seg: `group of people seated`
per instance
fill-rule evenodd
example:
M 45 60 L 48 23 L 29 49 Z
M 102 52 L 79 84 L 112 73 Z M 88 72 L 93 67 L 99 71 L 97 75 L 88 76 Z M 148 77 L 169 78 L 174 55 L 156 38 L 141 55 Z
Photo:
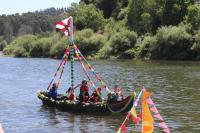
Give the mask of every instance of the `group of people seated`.
M 91 95 L 90 97 L 89 92 L 89 88 L 86 80 L 83 80 L 81 84 L 79 84 L 73 88 L 71 87 L 66 91 L 66 95 L 64 97 L 65 99 L 74 101 L 75 100 L 80 100 L 78 101 L 86 103 L 89 102 L 97 103 L 102 101 L 102 97 L 101 88 L 98 88 L 94 90 L 94 91 Z M 58 87 L 56 83 L 55 82 L 50 90 L 49 89 L 48 96 L 54 99 L 57 99 L 58 94 L 57 93 L 57 89 Z M 115 85 L 113 94 L 117 95 L 116 96 L 115 100 L 123 100 L 123 96 L 121 90 L 118 85 Z M 80 90 L 79 97 L 76 97 L 75 93 L 74 92 L 75 89 L 77 88 L 80 87 Z

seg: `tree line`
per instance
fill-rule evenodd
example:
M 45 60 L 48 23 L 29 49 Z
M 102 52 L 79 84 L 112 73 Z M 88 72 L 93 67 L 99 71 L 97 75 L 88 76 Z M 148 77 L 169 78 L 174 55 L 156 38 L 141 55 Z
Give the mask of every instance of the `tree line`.
M 186 60 L 200 60 L 200 5 L 197 4 L 195 0 L 108 0 L 81 0 L 79 4 L 74 3 L 68 8 L 56 9 L 52 8 L 40 11 L 25 13 L 21 15 L 17 14 L 13 15 L 1 15 L 0 18 L 0 50 L 4 50 L 4 54 L 20 57 L 47 57 L 60 58 L 63 53 L 68 40 L 59 33 L 55 33 L 55 23 L 70 15 L 74 16 L 75 34 L 75 41 L 83 52 L 88 58 L 107 59 L 135 59 L 139 58 L 148 59 Z

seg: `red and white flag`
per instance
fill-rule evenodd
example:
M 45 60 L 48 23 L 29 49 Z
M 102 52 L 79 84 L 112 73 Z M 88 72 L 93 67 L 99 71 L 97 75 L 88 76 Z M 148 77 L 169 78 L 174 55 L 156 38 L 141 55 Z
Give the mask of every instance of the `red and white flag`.
M 62 31 L 66 36 L 70 36 L 70 18 L 71 17 L 67 18 L 61 21 L 57 22 L 56 27 L 58 29 Z

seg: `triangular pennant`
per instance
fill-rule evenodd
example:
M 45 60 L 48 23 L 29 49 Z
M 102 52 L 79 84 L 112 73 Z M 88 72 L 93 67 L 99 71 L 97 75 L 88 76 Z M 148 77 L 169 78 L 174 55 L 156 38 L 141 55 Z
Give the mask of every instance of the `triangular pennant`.
M 151 111 L 157 114 L 159 113 L 156 107 L 154 106 L 150 108 Z
M 154 129 L 154 122 L 153 118 L 149 109 L 149 105 L 148 105 L 146 100 L 148 96 L 149 98 L 150 94 L 150 93 L 146 91 L 143 92 L 142 101 L 142 111 L 143 115 L 142 118 L 143 116 L 142 121 L 142 133 L 152 133 Z
M 154 104 L 151 98 L 150 97 L 146 99 L 148 100 L 146 100 L 149 105 L 154 105 Z
M 129 120 L 131 113 L 128 113 L 126 117 L 126 120 Z
M 139 113 L 139 118 L 142 119 L 142 112 Z
M 122 133 L 126 133 L 126 128 L 125 124 L 122 124 L 121 129 Z
M 166 133 L 170 133 L 170 132 L 169 128 L 162 130 Z
M 168 128 L 165 122 L 161 122 L 160 124 L 159 122 L 159 127 L 164 128 L 162 129 L 167 129 Z
M 139 118 L 133 116 L 132 118 L 134 123 L 139 124 Z
M 157 118 L 162 121 L 164 120 L 162 116 L 159 114 L 154 114 L 156 115 L 152 115 L 156 118 Z
M 131 111 L 131 115 L 135 117 L 137 117 L 137 114 L 134 106 L 133 108 L 132 106 Z

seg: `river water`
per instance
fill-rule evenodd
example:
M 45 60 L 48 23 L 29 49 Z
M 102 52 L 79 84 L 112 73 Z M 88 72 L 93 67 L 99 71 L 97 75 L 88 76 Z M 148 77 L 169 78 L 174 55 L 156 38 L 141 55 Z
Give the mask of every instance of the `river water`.
M 0 122 L 3 126 L 6 133 L 57 133 L 76 132 L 91 133 L 95 132 L 99 133 L 104 132 L 116 132 L 125 117 L 125 114 L 115 115 L 102 115 L 78 114 L 66 112 L 62 112 L 53 108 L 49 108 L 42 105 L 41 101 L 37 98 L 36 94 L 38 90 L 45 90 L 53 75 L 53 73 L 61 60 L 46 59 L 18 58 L 0 57 Z M 200 102 L 200 62 L 162 61 L 129 61 L 91 61 L 91 63 L 95 69 L 107 82 L 110 88 L 112 88 L 114 84 L 119 84 L 123 89 L 124 94 L 127 95 L 133 92 L 133 88 L 137 92 L 142 88 L 139 86 L 144 85 L 153 93 L 152 98 L 156 104 L 158 109 L 168 125 L 172 133 L 200 133 L 200 110 L 199 106 Z M 59 92 L 63 92 L 70 86 L 69 63 L 67 63 Z M 80 83 L 84 76 L 80 63 L 75 61 L 75 83 Z M 132 120 L 126 124 L 128 132 L 135 130 Z M 155 121 L 155 132 L 161 132 L 157 125 L 159 121 Z

